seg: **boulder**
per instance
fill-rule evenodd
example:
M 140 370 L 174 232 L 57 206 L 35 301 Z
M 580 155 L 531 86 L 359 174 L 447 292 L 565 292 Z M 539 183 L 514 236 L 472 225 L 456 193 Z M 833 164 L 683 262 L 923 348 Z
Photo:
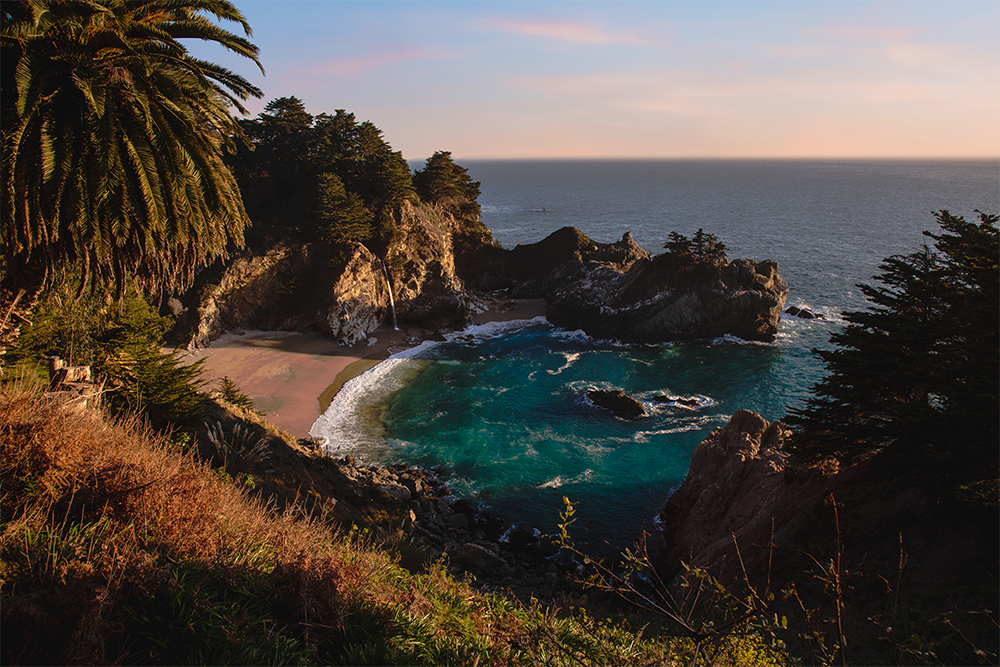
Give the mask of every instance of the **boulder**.
M 822 314 L 816 313 L 804 308 L 799 308 L 794 306 L 790 306 L 784 310 L 784 313 L 802 319 L 825 319 Z
M 696 398 L 682 398 L 684 397 L 677 398 L 664 395 L 655 395 L 652 400 L 658 403 L 670 403 L 687 407 L 697 407 L 702 404 Z
M 660 559 L 661 573 L 668 581 L 682 570 L 681 563 L 712 568 L 715 574 L 740 575 L 728 569 L 738 562 L 735 551 L 736 543 L 745 548 L 741 554 L 751 575 L 761 575 L 767 566 L 768 551 L 753 547 L 769 543 L 772 526 L 777 524 L 781 536 L 795 530 L 803 519 L 802 509 L 811 505 L 827 491 L 828 478 L 837 472 L 835 467 L 806 468 L 792 464 L 783 447 L 791 431 L 780 420 L 770 423 L 757 413 L 741 410 L 734 414 L 728 424 L 713 430 L 693 451 L 688 474 L 683 483 L 670 497 L 659 516 L 665 547 Z
M 467 564 L 480 571 L 486 573 L 490 573 L 498 571 L 507 566 L 506 561 L 498 555 L 486 548 L 471 542 L 465 544 L 462 549 L 462 558 Z

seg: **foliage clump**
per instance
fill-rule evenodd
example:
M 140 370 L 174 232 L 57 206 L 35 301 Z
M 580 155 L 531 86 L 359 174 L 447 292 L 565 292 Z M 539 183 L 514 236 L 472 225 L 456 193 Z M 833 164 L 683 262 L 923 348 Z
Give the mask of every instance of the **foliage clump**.
M 5 266 L 2 287 L 14 294 L 23 289 L 32 295 L 78 260 L 86 269 L 77 275 L 83 284 L 115 283 L 120 294 L 128 280 L 138 280 L 155 291 L 189 284 L 197 267 L 227 253 L 228 243 L 241 244 L 248 221 L 236 182 L 221 157 L 241 132 L 228 107 L 245 112 L 241 102 L 262 93 L 240 75 L 190 54 L 183 40 L 194 39 L 216 44 L 259 65 L 258 49 L 245 38 L 224 29 L 203 14 L 238 24 L 248 37 L 251 29 L 243 16 L 228 0 L 162 2 L 158 0 L 70 2 L 63 0 L 34 0 L 2 2 L 0 77 L 2 84 L 3 187 L 1 241 Z
M 673 256 L 689 261 L 722 264 L 726 262 L 726 255 L 727 247 L 713 234 L 704 232 L 700 227 L 691 239 L 675 231 L 670 233 L 664 247 Z
M 423 202 L 437 205 L 459 218 L 478 219 L 480 214 L 478 199 L 480 192 L 480 183 L 472 181 L 467 170 L 454 162 L 449 151 L 438 151 L 426 160 L 424 168 L 415 172 L 413 182 L 417 192 Z
M 221 379 L 217 394 L 218 398 L 241 410 L 259 415 L 263 415 L 264 413 L 256 409 L 256 405 L 254 400 L 240 389 L 234 381 L 226 375 Z
M 392 226 L 393 211 L 405 200 L 416 200 L 409 168 L 402 156 L 383 139 L 382 131 L 369 121 L 358 122 L 353 114 L 339 109 L 333 114 L 308 114 L 302 101 L 295 97 L 273 99 L 255 119 L 241 121 L 241 126 L 251 145 L 237 152 L 230 160 L 243 194 L 248 213 L 254 222 L 250 243 L 264 247 L 275 240 L 289 237 L 325 241 L 335 245 L 352 243 L 377 244 Z
M 884 451 L 938 477 L 976 478 L 997 473 L 1000 412 L 999 370 L 1000 354 L 1000 241 L 996 215 L 981 214 L 973 223 L 942 210 L 935 215 L 943 233 L 924 232 L 935 244 L 914 253 L 887 258 L 880 267 L 883 272 L 875 277 L 881 286 L 859 285 L 873 307 L 865 311 L 845 313 L 846 327 L 830 337 L 836 349 L 815 351 L 825 360 L 829 374 L 812 389 L 813 396 L 787 420 L 796 431 L 792 446 L 801 457 L 812 458 L 834 455 L 845 461 Z
M 10 362 L 41 376 L 47 358 L 57 355 L 73 365 L 89 365 L 96 381 L 103 385 L 102 400 L 109 410 L 121 414 L 139 411 L 158 429 L 174 426 L 189 427 L 197 423 L 203 403 L 201 372 L 203 363 L 184 364 L 178 351 L 163 353 L 160 340 L 173 323 L 170 318 L 160 316 L 135 289 L 128 290 L 119 301 L 109 295 L 88 294 L 76 299 L 68 283 L 48 291 L 34 313 L 32 325 L 22 333 L 15 348 L 8 350 L 7 356 Z
M 535 606 L 525 608 L 501 596 L 480 593 L 448 574 L 445 562 L 432 562 L 415 574 L 401 568 L 393 556 L 375 548 L 364 531 L 335 532 L 296 505 L 281 513 L 195 459 L 193 449 L 184 455 L 135 421 L 112 424 L 93 415 L 69 413 L 45 401 L 37 388 L 11 382 L 0 389 L 0 598 L 0 650 L 4 664 L 259 664 L 537 665 L 676 664 L 673 656 L 687 644 L 669 634 L 644 633 L 625 622 L 596 619 L 580 610 L 564 615 Z

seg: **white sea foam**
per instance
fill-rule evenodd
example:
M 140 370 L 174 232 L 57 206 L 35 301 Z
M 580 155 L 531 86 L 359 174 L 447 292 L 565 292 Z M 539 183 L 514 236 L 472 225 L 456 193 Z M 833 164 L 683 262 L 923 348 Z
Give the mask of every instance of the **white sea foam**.
M 661 411 L 668 408 L 695 411 L 716 405 L 715 399 L 705 395 L 700 394 L 686 395 L 675 395 L 667 389 L 659 392 L 650 392 L 638 396 L 643 403 L 654 412 Z M 656 397 L 663 397 L 657 401 Z
M 647 431 L 640 431 L 633 434 L 630 441 L 634 443 L 647 443 L 654 437 L 686 432 L 696 430 L 702 430 L 713 420 L 709 418 L 697 420 L 679 425 L 672 428 Z
M 724 334 L 723 336 L 709 339 L 709 342 L 716 344 L 733 344 L 748 345 L 767 346 L 772 344 L 764 341 L 756 341 L 743 339 L 731 334 Z
M 387 359 L 344 384 L 324 413 L 314 422 L 309 432 L 310 436 L 323 439 L 325 452 L 334 454 L 374 452 L 387 446 L 379 420 L 372 418 L 371 411 L 383 396 L 403 388 L 423 366 L 418 360 L 439 345 L 441 341 L 425 341 L 417 346 L 396 351 Z M 447 342 L 461 342 L 462 338 L 470 337 L 474 340 L 484 340 L 507 335 L 529 326 L 549 323 L 543 316 L 534 318 L 472 325 L 461 331 L 446 334 Z M 274 333 L 276 337 L 294 332 L 250 332 L 256 335 L 262 333 Z
M 539 485 L 538 488 L 550 488 L 555 489 L 570 484 L 576 484 L 588 481 L 593 478 L 595 472 L 591 469 L 587 469 L 582 473 L 570 479 L 565 479 L 561 476 L 557 476 L 554 478 Z
M 445 338 L 450 342 L 459 341 L 464 338 L 471 337 L 478 340 L 486 340 L 510 334 L 531 326 L 540 325 L 551 325 L 543 315 L 530 319 L 513 320 L 502 322 L 488 322 L 483 324 L 471 325 L 460 331 L 446 334 Z
M 345 383 L 322 415 L 314 422 L 309 432 L 310 436 L 323 439 L 324 450 L 328 453 L 360 453 L 384 446 L 384 435 L 377 419 L 370 419 L 370 412 L 382 396 L 402 388 L 424 367 L 418 358 L 439 343 L 424 340 L 420 345 L 401 351 Z
M 561 352 L 565 359 L 564 365 L 557 369 L 553 370 L 547 370 L 548 373 L 552 375 L 557 375 L 568 369 L 580 358 L 582 353 L 578 352 Z
M 797 322 L 822 323 L 832 322 L 837 323 L 843 322 L 842 312 L 839 308 L 832 306 L 813 306 L 805 302 L 797 302 L 793 304 L 788 304 L 788 307 L 794 307 L 799 309 L 808 311 L 821 316 L 812 318 L 799 317 L 785 312 L 781 313 L 780 317 L 782 321 Z

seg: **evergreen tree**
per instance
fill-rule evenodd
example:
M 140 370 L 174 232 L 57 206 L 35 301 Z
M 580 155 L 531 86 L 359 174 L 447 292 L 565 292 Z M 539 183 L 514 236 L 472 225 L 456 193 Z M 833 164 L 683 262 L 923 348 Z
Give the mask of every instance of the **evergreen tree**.
M 246 197 L 247 209 L 255 224 L 253 244 L 264 248 L 275 239 L 295 234 L 309 240 L 324 240 L 336 245 L 352 242 L 368 243 L 379 234 L 380 220 L 393 218 L 392 213 L 404 199 L 415 197 L 409 168 L 399 152 L 394 152 L 383 139 L 381 130 L 369 122 L 357 123 L 354 114 L 339 109 L 334 115 L 322 114 L 312 117 L 297 97 L 273 99 L 257 118 L 241 123 L 255 150 L 242 150 L 233 160 L 234 170 Z
M 935 215 L 944 233 L 924 233 L 936 243 L 913 254 L 886 258 L 876 279 L 882 286 L 859 285 L 873 306 L 867 311 L 845 313 L 848 325 L 830 338 L 838 347 L 831 351 L 815 351 L 825 360 L 829 374 L 815 386 L 805 408 L 794 412 L 788 419 L 795 429 L 794 450 L 802 457 L 833 455 L 846 460 L 884 450 L 939 471 L 987 469 L 996 473 L 998 456 L 1000 345 L 1000 244 L 995 215 L 981 214 L 977 224 L 941 211 Z
M 693 255 L 701 260 L 705 260 L 715 263 L 721 263 L 726 261 L 726 246 L 718 240 L 714 234 L 706 233 L 700 227 L 693 237 L 691 246 Z
M 340 178 L 335 174 L 327 172 L 318 175 L 314 200 L 314 206 L 311 213 L 316 219 L 321 238 L 333 244 L 358 243 L 366 243 L 371 240 L 373 234 L 371 213 L 365 206 L 360 196 L 352 192 L 347 192 Z
M 481 213 L 478 199 L 480 192 L 480 183 L 472 181 L 467 170 L 454 162 L 449 151 L 439 151 L 426 161 L 424 169 L 416 172 L 413 177 L 413 183 L 422 201 L 440 206 L 458 217 L 477 219 Z
M 670 253 L 678 257 L 701 262 L 725 263 L 727 247 L 713 234 L 705 233 L 703 229 L 699 227 L 692 240 L 674 230 L 668 235 L 668 240 L 663 247 Z
M 690 255 L 692 248 L 691 240 L 675 231 L 673 231 L 668 235 L 668 240 L 663 247 L 670 253 L 678 255 Z
M 90 365 L 94 379 L 104 384 L 102 399 L 105 407 L 117 412 L 141 412 L 156 429 L 173 425 L 191 425 L 199 415 L 203 402 L 200 394 L 202 361 L 185 365 L 179 352 L 161 353 L 161 339 L 171 324 L 169 318 L 160 317 L 136 289 L 128 288 L 120 300 L 108 300 L 106 294 L 87 294 L 75 299 L 69 280 L 63 280 L 45 293 L 34 314 L 33 321 L 18 339 L 18 346 L 9 351 L 10 362 L 45 377 L 40 361 L 51 356 L 59 356 L 74 365 Z

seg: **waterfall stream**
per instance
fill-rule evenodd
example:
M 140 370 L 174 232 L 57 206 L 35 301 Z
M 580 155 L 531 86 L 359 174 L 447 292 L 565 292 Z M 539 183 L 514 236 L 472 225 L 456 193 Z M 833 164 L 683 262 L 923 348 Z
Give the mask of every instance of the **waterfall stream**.
M 393 292 L 390 278 L 385 261 L 380 258 L 384 273 L 389 297 L 390 313 L 391 311 L 393 330 L 399 331 L 398 327 L 394 302 Z

